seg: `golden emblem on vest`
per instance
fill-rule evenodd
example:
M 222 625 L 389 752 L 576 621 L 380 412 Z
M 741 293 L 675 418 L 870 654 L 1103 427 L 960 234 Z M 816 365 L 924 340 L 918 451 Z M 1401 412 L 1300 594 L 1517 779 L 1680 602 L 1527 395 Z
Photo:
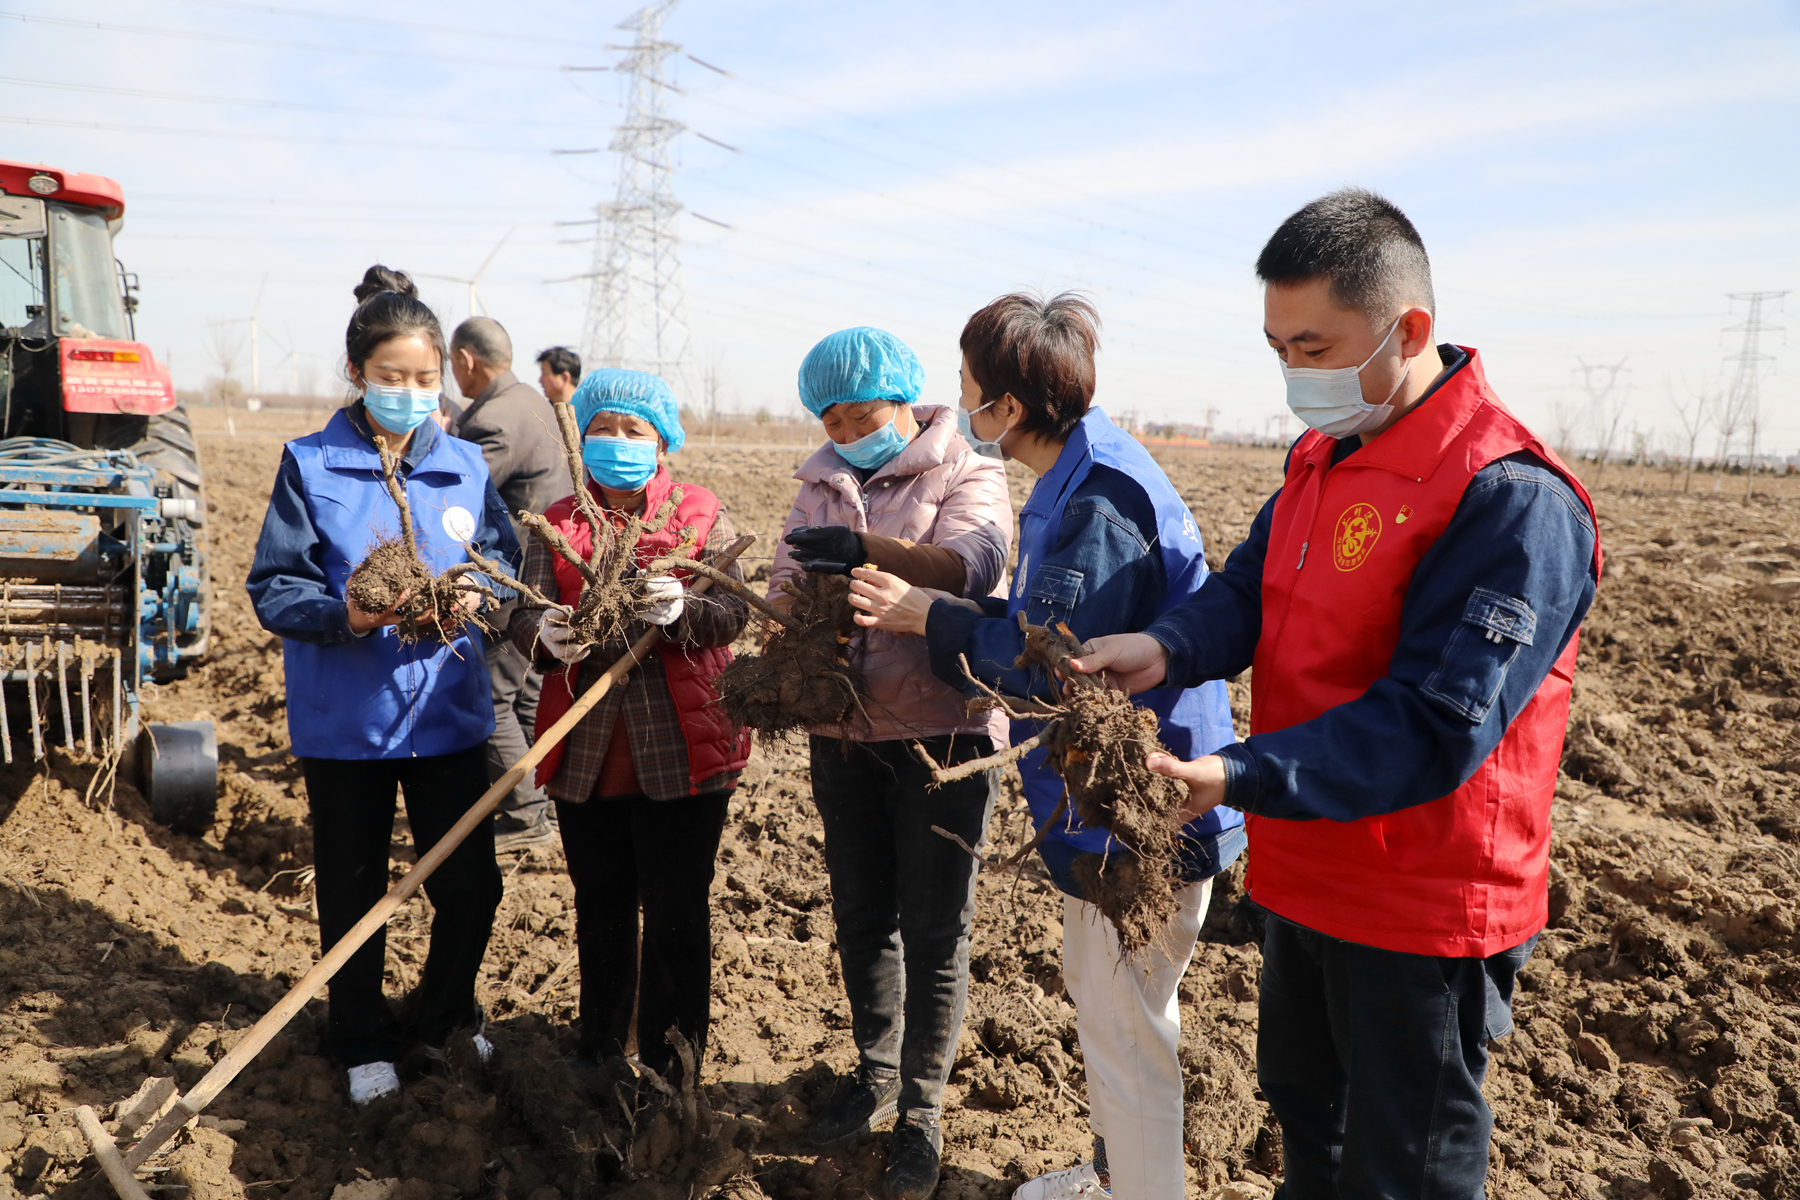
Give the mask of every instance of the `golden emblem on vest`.
M 1382 531 L 1382 524 L 1378 512 L 1368 503 L 1356 503 L 1347 508 L 1338 520 L 1333 545 L 1334 563 L 1339 571 L 1351 571 L 1361 566 L 1372 550 Z

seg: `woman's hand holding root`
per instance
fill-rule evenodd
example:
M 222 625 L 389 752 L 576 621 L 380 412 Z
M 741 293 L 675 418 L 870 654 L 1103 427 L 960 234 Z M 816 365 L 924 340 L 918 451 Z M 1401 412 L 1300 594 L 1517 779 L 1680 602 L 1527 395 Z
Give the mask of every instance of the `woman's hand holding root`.
M 560 662 L 574 664 L 586 658 L 592 649 L 591 645 L 575 643 L 570 625 L 571 609 L 565 606 L 556 606 L 546 610 L 539 627 L 538 640 L 541 646 Z
M 925 635 L 927 618 L 934 595 L 929 589 L 917 588 L 895 575 L 872 568 L 860 567 L 851 570 L 852 581 L 849 603 L 860 610 L 853 619 L 859 626 L 921 636 Z
M 680 580 L 670 575 L 657 575 L 646 579 L 644 588 L 645 596 L 651 605 L 641 613 L 642 619 L 649 624 L 666 627 L 679 619 L 684 609 L 684 589 Z
M 1167 754 L 1150 754 L 1145 761 L 1151 772 L 1184 782 L 1189 789 L 1189 801 L 1181 808 L 1181 819 L 1184 824 L 1202 816 L 1225 801 L 1225 777 L 1224 759 L 1217 755 L 1208 755 L 1193 761 L 1184 761 Z

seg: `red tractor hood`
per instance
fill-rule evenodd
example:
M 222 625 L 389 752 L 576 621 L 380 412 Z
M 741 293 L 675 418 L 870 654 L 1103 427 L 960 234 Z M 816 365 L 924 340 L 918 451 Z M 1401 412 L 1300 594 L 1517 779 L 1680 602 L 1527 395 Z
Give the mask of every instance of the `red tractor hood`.
M 65 337 L 58 341 L 65 412 L 156 415 L 174 408 L 176 399 L 169 368 L 156 362 L 147 346 L 140 343 L 102 339 L 80 339 Z

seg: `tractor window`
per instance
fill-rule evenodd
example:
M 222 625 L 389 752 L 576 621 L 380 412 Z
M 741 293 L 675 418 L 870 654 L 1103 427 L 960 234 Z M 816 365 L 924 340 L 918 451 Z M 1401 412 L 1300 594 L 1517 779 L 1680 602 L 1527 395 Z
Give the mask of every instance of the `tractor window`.
M 44 300 L 43 239 L 0 237 L 0 327 L 22 327 L 41 317 Z
M 51 204 L 54 215 L 50 222 L 53 275 L 53 332 L 60 336 L 124 339 L 129 336 L 120 290 L 117 280 L 110 234 L 104 219 L 98 213 Z

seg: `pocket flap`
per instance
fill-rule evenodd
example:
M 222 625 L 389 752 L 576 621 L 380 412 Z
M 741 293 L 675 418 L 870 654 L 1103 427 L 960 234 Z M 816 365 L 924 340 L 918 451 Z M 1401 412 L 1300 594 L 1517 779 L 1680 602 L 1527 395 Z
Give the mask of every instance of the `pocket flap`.
M 1031 580 L 1028 594 L 1030 599 L 1043 601 L 1066 610 L 1073 608 L 1078 601 L 1085 577 L 1083 572 L 1059 566 L 1047 566 L 1039 569 Z
M 1494 636 L 1491 640 L 1505 638 L 1523 645 L 1533 645 L 1536 620 L 1535 613 L 1524 601 L 1480 587 L 1473 590 L 1462 617 L 1465 622 L 1486 630 Z

